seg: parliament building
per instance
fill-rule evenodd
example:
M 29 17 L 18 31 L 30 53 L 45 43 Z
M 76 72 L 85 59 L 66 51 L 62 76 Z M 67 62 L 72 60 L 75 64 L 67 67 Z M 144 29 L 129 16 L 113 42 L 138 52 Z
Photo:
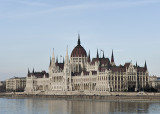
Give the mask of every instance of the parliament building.
M 40 72 L 35 72 L 34 69 L 31 73 L 28 69 L 28 74 L 26 80 L 26 86 L 25 91 L 29 93 L 32 92 L 43 92 L 49 94 L 90 94 L 98 95 L 100 94 L 102 95 L 110 92 L 135 91 L 140 91 L 144 89 L 149 83 L 149 73 L 147 69 L 147 66 L 146 61 L 143 67 L 138 66 L 136 62 L 136 66 L 130 62 L 123 65 L 121 65 L 117 66 L 114 60 L 114 55 L 112 50 L 111 58 L 110 59 L 105 57 L 103 51 L 103 55 L 104 56 L 100 57 L 97 49 L 96 57 L 91 59 L 90 55 L 91 54 L 86 52 L 86 50 L 82 47 L 80 39 L 80 35 L 78 35 L 78 39 L 77 46 L 73 49 L 71 54 L 69 56 L 68 51 L 68 47 L 66 50 L 66 54 L 65 58 L 62 63 L 57 61 L 59 60 L 55 58 L 54 50 L 53 49 L 53 54 L 50 60 L 49 68 L 48 69 L 48 73 L 44 71 Z

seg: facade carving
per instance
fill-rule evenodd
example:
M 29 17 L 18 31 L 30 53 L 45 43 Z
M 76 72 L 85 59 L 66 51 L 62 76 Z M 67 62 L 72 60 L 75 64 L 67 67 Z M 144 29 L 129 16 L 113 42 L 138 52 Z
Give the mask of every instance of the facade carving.
M 26 92 L 41 91 L 55 91 L 64 92 L 68 91 L 73 92 L 100 92 L 121 91 L 139 91 L 143 89 L 149 82 L 149 73 L 147 69 L 147 66 L 146 61 L 144 67 L 139 67 L 136 62 L 136 66 L 131 63 L 125 63 L 124 65 L 120 65 L 118 66 L 115 64 L 113 51 L 112 50 L 111 61 L 110 59 L 105 57 L 103 51 L 103 56 L 99 57 L 98 49 L 97 52 L 96 57 L 91 60 L 90 56 L 90 52 L 87 54 L 85 49 L 81 46 L 80 36 L 78 36 L 78 40 L 77 45 L 73 50 L 69 59 L 68 51 L 68 47 L 66 50 L 66 54 L 65 59 L 62 63 L 58 62 L 58 59 L 55 59 L 54 51 L 53 49 L 53 54 L 51 60 L 50 58 L 50 63 L 48 73 L 44 72 L 46 71 L 40 72 L 32 72 L 28 71 L 28 74 L 26 80 Z

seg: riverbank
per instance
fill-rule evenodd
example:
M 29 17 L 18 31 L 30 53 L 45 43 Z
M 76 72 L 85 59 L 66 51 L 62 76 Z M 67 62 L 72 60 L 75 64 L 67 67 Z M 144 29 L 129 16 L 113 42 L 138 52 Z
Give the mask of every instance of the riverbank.
M 154 93 L 149 95 L 146 94 L 148 93 L 145 93 L 138 95 L 138 92 L 137 95 L 132 95 L 127 92 L 126 93 L 125 95 L 123 92 L 123 95 L 116 94 L 114 93 L 116 95 L 53 95 L 33 94 L 17 93 L 0 93 L 0 97 L 3 98 L 41 98 L 58 99 L 64 99 L 68 100 L 66 99 L 77 100 L 92 100 L 109 101 L 129 101 L 131 102 L 138 101 L 142 102 L 141 101 L 145 102 L 143 101 L 149 102 L 151 101 L 156 102 L 160 102 L 160 95 L 154 95 Z M 111 94 L 113 94 L 112 92 Z

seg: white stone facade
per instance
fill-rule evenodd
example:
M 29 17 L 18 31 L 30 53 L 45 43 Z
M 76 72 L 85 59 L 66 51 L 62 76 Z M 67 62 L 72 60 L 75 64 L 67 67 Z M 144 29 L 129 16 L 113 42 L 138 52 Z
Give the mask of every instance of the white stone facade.
M 113 53 L 112 51 L 111 61 L 107 58 L 104 57 L 104 53 L 103 52 L 103 57 L 99 57 L 98 50 L 97 51 L 97 57 L 92 59 L 91 61 L 89 52 L 87 56 L 85 49 L 81 46 L 80 42 L 80 38 L 79 37 L 77 46 L 74 48 L 69 59 L 68 50 L 68 48 L 67 47 L 65 59 L 63 63 L 58 63 L 58 60 L 55 61 L 55 57 L 53 49 L 53 54 L 51 59 L 50 62 L 49 69 L 48 73 L 45 72 L 37 73 L 33 71 L 32 73 L 29 72 L 27 77 L 26 92 L 40 91 L 55 92 L 74 92 L 89 93 L 87 92 L 93 93 L 97 93 L 113 91 L 139 91 L 145 87 L 148 84 L 149 80 L 149 74 L 148 72 L 146 62 L 144 67 L 139 67 L 136 63 L 136 65 L 131 64 L 133 63 L 127 63 L 124 65 L 116 66 L 114 59 Z

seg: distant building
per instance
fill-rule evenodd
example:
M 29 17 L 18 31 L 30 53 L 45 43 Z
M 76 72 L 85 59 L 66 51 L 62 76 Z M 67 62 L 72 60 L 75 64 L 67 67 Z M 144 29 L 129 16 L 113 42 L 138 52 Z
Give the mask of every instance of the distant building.
M 157 80 L 158 82 L 158 77 L 153 75 L 154 76 L 149 76 L 149 85 L 154 88 L 157 88 L 157 83 L 158 85 Z
M 158 90 L 159 92 L 160 90 L 160 77 L 154 76 L 155 75 L 149 77 L 149 85 L 154 88 Z
M 28 70 L 28 74 L 26 79 L 27 81 L 26 86 L 26 90 L 27 92 L 36 91 L 42 91 L 63 92 L 77 93 L 80 92 L 86 94 L 90 93 L 96 94 L 100 94 L 105 92 L 114 91 L 140 91 L 144 89 L 149 83 L 149 73 L 148 71 L 146 61 L 143 67 L 138 66 L 136 62 L 136 66 L 130 62 L 126 63 L 123 65 L 118 66 L 115 64 L 113 51 L 112 50 L 111 61 L 110 59 L 105 57 L 103 52 L 101 49 L 102 55 L 103 53 L 102 58 L 99 54 L 98 49 L 97 52 L 96 57 L 91 59 L 90 56 L 90 52 L 87 54 L 85 49 L 81 46 L 80 36 L 78 36 L 78 40 L 77 45 L 73 50 L 69 58 L 68 52 L 68 48 L 67 47 L 65 59 L 63 62 L 58 62 L 58 58 L 56 59 L 55 60 L 54 50 L 53 53 L 52 57 L 50 60 L 49 69 L 49 73 L 43 72 L 34 72 L 34 69 L 32 73 Z
M 0 86 L 2 86 L 3 85 L 1 81 L 0 82 Z
M 6 91 L 9 92 L 13 91 L 16 92 L 23 92 L 26 86 L 26 77 L 14 77 L 12 78 L 11 78 L 7 80 L 6 81 Z
M 4 81 L 0 81 L 0 92 L 6 92 L 6 82 Z

